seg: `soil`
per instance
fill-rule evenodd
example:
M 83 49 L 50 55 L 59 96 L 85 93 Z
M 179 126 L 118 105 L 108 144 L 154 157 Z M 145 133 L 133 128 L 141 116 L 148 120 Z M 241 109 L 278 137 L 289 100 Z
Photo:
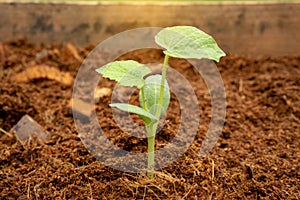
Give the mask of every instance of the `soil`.
M 225 125 L 216 146 L 206 157 L 200 158 L 197 153 L 208 128 L 211 117 L 211 100 L 208 90 L 201 77 L 187 61 L 178 59 L 170 59 L 170 66 L 186 77 L 193 87 L 199 102 L 200 126 L 193 142 L 185 153 L 172 164 L 157 171 L 155 179 L 150 180 L 143 174 L 125 173 L 106 166 L 94 158 L 87 150 L 79 138 L 72 116 L 67 108 L 72 95 L 72 85 L 65 78 L 74 79 L 81 62 L 93 48 L 93 44 L 85 48 L 75 48 L 72 44 L 32 45 L 23 40 L 19 40 L 0 44 L 0 199 L 295 199 L 300 199 L 300 55 L 284 57 L 255 57 L 229 54 L 217 64 L 225 85 L 227 102 L 227 113 Z M 108 138 L 116 145 L 130 152 L 146 152 L 148 140 L 128 135 L 114 122 L 109 104 L 111 96 L 105 96 L 95 106 L 98 119 Z M 29 115 L 51 134 L 45 142 L 33 139 L 21 144 L 10 130 L 25 114 Z M 156 138 L 156 149 L 162 148 L 174 138 L 178 129 L 180 109 L 176 96 L 172 94 L 170 106 L 167 112 L 165 123 Z M 147 50 L 130 52 L 119 59 L 132 59 L 145 63 L 156 61 L 163 62 L 163 54 L 160 50 Z M 106 80 L 99 86 L 111 88 L 116 84 L 112 81 Z M 134 104 L 139 104 L 136 91 L 130 100 Z M 137 116 L 131 115 L 136 124 L 142 125 Z M 44 70 L 37 70 L 37 66 Z

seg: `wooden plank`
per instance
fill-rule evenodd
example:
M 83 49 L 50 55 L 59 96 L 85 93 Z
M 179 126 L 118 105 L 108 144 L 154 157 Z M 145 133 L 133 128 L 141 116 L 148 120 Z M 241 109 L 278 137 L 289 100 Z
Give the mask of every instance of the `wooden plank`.
M 242 54 L 261 55 L 284 55 L 299 54 L 300 45 L 300 3 L 294 3 L 240 4 L 232 3 L 223 4 L 219 3 L 211 4 L 161 4 L 157 3 L 145 4 L 136 4 L 99 3 L 94 5 L 88 4 L 63 4 L 58 3 L 54 4 L 30 3 L 0 3 L 0 41 L 3 42 L 18 38 L 26 37 L 29 41 L 38 43 L 67 42 L 71 42 L 77 45 L 84 46 L 90 43 L 96 44 L 117 33 L 130 29 L 149 26 L 162 27 L 177 25 L 193 25 L 213 35 L 223 49 L 229 52 Z

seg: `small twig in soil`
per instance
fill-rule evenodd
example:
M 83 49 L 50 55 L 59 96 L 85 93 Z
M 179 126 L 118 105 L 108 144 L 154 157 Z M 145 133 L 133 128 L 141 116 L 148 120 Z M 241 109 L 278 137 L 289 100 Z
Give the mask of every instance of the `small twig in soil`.
M 193 188 L 194 189 L 197 185 L 198 184 L 193 184 L 195 185 L 192 185 L 189 191 L 183 196 L 182 200 L 186 198 Z
M 33 187 L 34 194 L 36 198 L 37 200 L 39 196 L 39 194 L 38 193 L 41 185 L 45 182 L 43 181 L 37 184 Z
M 0 127 L 0 132 L 1 132 L 10 137 L 13 138 L 13 135 L 10 133 L 6 131 L 1 128 Z
M 160 172 L 158 171 L 154 173 L 156 174 L 154 175 L 156 175 L 161 178 L 172 183 L 173 182 L 180 182 L 180 179 L 176 177 L 176 178 L 174 177 L 170 174 L 166 172 L 162 173 L 164 172 Z
M 30 183 L 28 184 L 27 193 L 27 198 L 30 199 Z
M 241 78 L 239 81 L 239 92 L 242 92 L 243 90 L 243 80 Z
M 152 192 L 155 196 L 157 199 L 161 200 L 161 198 L 159 198 L 159 196 L 150 188 L 146 186 L 148 190 Z
M 212 200 L 212 198 L 214 194 L 214 192 L 213 192 L 208 196 L 208 200 Z
M 92 188 L 90 183 L 87 185 L 89 185 L 90 191 L 90 198 L 88 199 L 93 200 L 93 193 Z
M 125 185 L 129 191 L 130 190 L 133 196 L 137 193 L 134 191 L 134 189 L 131 189 L 134 187 L 137 191 L 138 186 L 139 188 L 139 183 L 135 181 L 133 181 L 127 180 L 129 179 L 125 177 L 123 180 L 120 180 L 124 183 L 124 187 Z
M 211 180 L 214 180 L 214 171 L 215 165 L 213 160 L 211 159 L 210 158 L 212 165 L 212 173 Z
M 167 197 L 168 195 L 164 188 L 162 188 L 158 185 L 152 184 L 149 185 L 152 186 L 156 188 L 166 195 Z
M 143 200 L 145 199 L 147 187 L 145 185 L 144 189 Z

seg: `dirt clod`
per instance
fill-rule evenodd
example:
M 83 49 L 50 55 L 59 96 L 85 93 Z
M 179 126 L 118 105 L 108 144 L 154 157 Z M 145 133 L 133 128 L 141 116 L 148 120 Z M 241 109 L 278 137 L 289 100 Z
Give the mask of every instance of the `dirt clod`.
M 40 140 L 42 141 L 46 140 L 46 139 L 49 134 L 43 130 L 43 128 L 29 116 L 28 115 L 24 115 L 20 120 L 12 129 L 11 132 L 13 132 L 16 138 L 22 143 L 24 143 L 26 140 L 31 139 L 35 137 Z
M 43 65 L 38 65 L 40 66 L 32 66 L 27 68 L 26 70 L 19 73 L 11 77 L 11 80 L 22 83 L 32 81 L 38 79 L 45 79 L 54 80 L 64 85 L 71 86 L 73 83 L 73 77 L 67 72 L 62 72 L 60 71 L 56 68 Z

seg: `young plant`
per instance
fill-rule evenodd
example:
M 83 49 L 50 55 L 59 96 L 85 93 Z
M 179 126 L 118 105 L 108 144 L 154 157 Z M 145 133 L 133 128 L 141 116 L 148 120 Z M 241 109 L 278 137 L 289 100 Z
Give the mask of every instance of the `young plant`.
M 117 81 L 120 85 L 132 87 L 137 87 L 139 90 L 139 97 L 140 107 L 123 103 L 116 103 L 110 104 L 110 106 L 127 112 L 137 114 L 145 123 L 148 141 L 148 167 L 147 175 L 152 179 L 154 175 L 154 159 L 155 137 L 160 117 L 166 112 L 170 101 L 170 95 L 169 86 L 166 77 L 169 57 L 189 59 L 200 59 L 204 58 L 219 61 L 220 57 L 224 56 L 225 54 L 218 46 L 215 41 L 211 36 L 196 28 L 191 26 L 176 26 L 163 29 L 155 36 L 155 42 L 165 49 L 164 52 L 165 56 L 162 70 L 162 74 L 151 75 L 146 78 L 143 78 L 151 72 L 151 71 L 148 67 L 133 60 L 111 62 L 96 70 L 99 73 L 104 77 Z

